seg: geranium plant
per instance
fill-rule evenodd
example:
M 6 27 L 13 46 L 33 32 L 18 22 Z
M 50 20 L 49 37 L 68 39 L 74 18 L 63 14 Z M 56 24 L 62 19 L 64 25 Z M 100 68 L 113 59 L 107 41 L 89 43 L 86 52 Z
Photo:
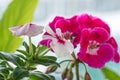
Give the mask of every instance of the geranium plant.
M 118 51 L 118 45 L 114 37 L 111 36 L 111 34 L 110 27 L 104 21 L 97 17 L 88 14 L 76 15 L 70 18 L 65 18 L 60 16 L 56 16 L 47 26 L 41 26 L 36 24 L 32 24 L 31 22 L 36 5 L 38 1 L 39 0 L 13 0 L 4 14 L 0 22 L 0 76 L 0 80 L 58 80 L 55 75 L 50 73 L 54 73 L 57 69 L 61 69 L 60 74 L 58 74 L 62 76 L 60 80 L 94 80 L 94 79 L 89 72 L 88 67 L 90 67 L 96 69 L 102 70 L 107 79 L 111 80 L 116 79 L 114 80 L 119 80 L 120 76 L 116 74 L 111 70 L 107 68 L 105 68 L 106 63 L 112 61 L 119 64 L 120 58 Z M 42 41 L 41 39 L 37 44 L 37 45 L 32 42 L 32 38 L 35 36 L 39 35 L 39 33 L 42 37 Z M 46 70 L 43 71 L 38 69 L 38 66 L 41 70 L 41 65 L 46 67 Z M 28 38 L 27 42 L 24 41 L 22 42 L 22 39 L 24 36 Z M 18 48 L 21 42 L 23 48 Z M 57 56 L 52 56 L 48 55 L 48 53 L 52 55 L 54 54 Z M 14 53 L 15 54 L 10 54 L 10 53 Z M 25 24 L 28 23 L 30 24 Z M 57 60 L 60 59 L 62 60 Z M 83 67 L 80 66 L 82 65 Z
M 46 26 L 45 27 L 34 24 L 27 24 L 14 27 L 10 28 L 11 33 L 12 32 L 13 36 L 21 37 L 22 36 L 27 36 L 29 41 L 28 42 L 30 43 L 24 42 L 23 41 L 23 46 L 26 48 L 22 50 L 21 49 L 17 49 L 17 53 L 18 51 L 20 53 L 12 54 L 7 54 L 3 52 L 0 52 L 0 68 L 1 66 L 0 73 L 0 80 L 25 80 L 23 79 L 32 80 L 55 80 L 55 79 L 54 75 L 49 74 L 52 73 L 58 69 L 56 68 L 60 68 L 63 67 L 63 66 L 60 64 L 65 63 L 68 65 L 64 65 L 64 68 L 61 73 L 61 80 L 66 80 L 64 79 L 71 80 L 81 80 L 79 79 L 86 80 L 92 80 L 92 79 L 87 69 L 87 66 L 97 69 L 101 69 L 104 68 L 106 63 L 112 61 L 119 64 L 120 58 L 118 51 L 118 47 L 117 43 L 114 38 L 115 37 L 111 37 L 110 33 L 110 29 L 108 25 L 103 21 L 97 17 L 92 16 L 87 14 L 81 14 L 83 15 L 78 15 L 74 16 L 71 18 L 66 18 L 58 16 L 51 22 Z M 39 42 L 37 46 L 33 44 L 31 38 L 38 35 L 38 34 L 42 34 L 43 33 L 42 37 L 44 38 Z M 47 69 L 43 72 L 37 69 L 36 65 L 43 65 L 47 67 Z M 82 70 L 79 66 L 83 63 L 85 71 L 84 77 L 81 77 L 81 74 L 78 72 Z M 50 51 L 56 54 L 56 56 L 49 56 L 46 54 Z M 56 59 L 60 57 L 65 59 L 64 60 L 58 61 Z M 43 32 L 44 27 L 45 28 L 45 32 Z
M 53 21 L 49 23 L 49 26 L 45 27 L 46 32 L 45 32 L 43 36 L 43 40 L 39 43 L 46 46 L 48 46 L 47 47 L 52 49 L 52 50 L 57 56 L 62 57 L 67 57 L 71 55 L 74 58 L 70 60 L 66 60 L 61 62 L 62 63 L 67 61 L 68 63 L 68 64 L 65 68 L 65 70 L 63 70 L 62 77 L 63 80 L 67 78 L 67 80 L 72 80 L 73 78 L 73 76 L 76 76 L 75 80 L 80 80 L 79 67 L 80 62 L 83 66 L 84 64 L 86 73 L 85 74 L 85 80 L 91 80 L 90 76 L 87 71 L 86 65 L 91 66 L 89 67 L 100 69 L 104 67 L 107 62 L 112 61 L 116 63 L 117 63 L 120 61 L 120 57 L 118 53 L 118 46 L 115 40 L 110 34 L 110 29 L 108 25 L 105 22 L 98 18 L 87 14 L 81 14 L 83 15 L 78 16 L 80 15 L 73 16 L 72 18 L 66 19 L 67 18 L 57 16 Z M 75 67 L 76 74 L 77 75 L 73 75 L 73 69 Z M 74 52 L 77 47 L 78 53 L 76 53 Z

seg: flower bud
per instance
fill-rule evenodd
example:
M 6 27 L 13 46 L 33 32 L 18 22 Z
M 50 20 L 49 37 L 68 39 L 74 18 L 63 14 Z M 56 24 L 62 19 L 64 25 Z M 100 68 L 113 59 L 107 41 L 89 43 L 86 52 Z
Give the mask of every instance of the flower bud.
M 85 75 L 85 80 L 91 80 L 91 78 L 88 72 L 86 72 Z
M 47 68 L 46 73 L 50 73 L 54 72 L 57 68 L 57 65 L 51 65 Z
M 67 79 L 68 80 L 73 80 L 73 73 L 71 68 L 67 73 L 67 77 L 66 75 Z
M 68 70 L 67 66 L 62 73 L 61 77 L 62 75 L 62 80 L 64 80 L 66 77 Z

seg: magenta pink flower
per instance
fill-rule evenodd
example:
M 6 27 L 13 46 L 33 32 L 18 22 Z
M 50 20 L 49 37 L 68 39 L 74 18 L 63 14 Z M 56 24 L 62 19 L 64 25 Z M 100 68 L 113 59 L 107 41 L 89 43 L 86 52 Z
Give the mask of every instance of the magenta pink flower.
M 109 34 L 104 28 L 96 27 L 91 30 L 87 29 L 87 28 L 82 30 L 80 44 L 81 49 L 80 47 L 80 52 L 78 54 L 78 58 L 82 61 L 86 63 L 90 66 L 96 68 L 100 68 L 104 67 L 105 63 L 109 61 L 113 58 L 114 54 L 114 50 L 111 44 L 105 42 L 109 39 Z
M 105 22 L 98 18 L 87 14 L 83 14 L 78 17 L 78 22 L 80 26 L 81 29 L 86 28 L 92 29 L 96 27 L 101 27 L 107 30 L 110 35 L 110 28 L 109 27 Z
M 26 25 L 14 27 L 10 28 L 10 29 L 14 36 L 27 36 L 32 37 L 37 35 L 43 32 L 43 26 L 41 26 L 34 24 L 24 24 Z

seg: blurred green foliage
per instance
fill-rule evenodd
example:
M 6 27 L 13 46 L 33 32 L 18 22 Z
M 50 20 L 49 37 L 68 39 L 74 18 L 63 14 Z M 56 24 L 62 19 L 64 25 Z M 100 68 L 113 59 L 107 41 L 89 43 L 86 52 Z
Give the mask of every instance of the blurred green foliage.
M 104 75 L 107 80 L 120 80 L 120 76 L 116 73 L 110 69 L 106 68 L 103 68 L 102 71 Z
M 8 52 L 12 52 L 16 51 L 17 48 L 21 45 L 22 41 L 22 39 L 14 36 L 12 36 L 12 34 L 9 30 L 10 27 L 21 25 L 28 23 L 31 23 L 33 18 L 34 12 L 36 8 L 38 1 L 39 0 L 13 0 L 9 5 L 5 12 L 4 13 L 2 19 L 0 21 L 0 51 Z

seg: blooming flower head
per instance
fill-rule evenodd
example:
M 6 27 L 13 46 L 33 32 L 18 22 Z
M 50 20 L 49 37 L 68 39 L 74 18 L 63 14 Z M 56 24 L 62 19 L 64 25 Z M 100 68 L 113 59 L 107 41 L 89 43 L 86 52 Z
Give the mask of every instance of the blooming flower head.
M 64 35 L 62 34 L 60 29 L 58 28 L 56 29 L 56 33 L 48 26 L 44 29 L 46 29 L 46 33 L 43 37 L 44 40 L 39 43 L 47 46 L 51 48 L 52 48 L 52 49 L 58 57 L 64 57 L 68 56 L 73 52 L 74 48 L 72 44 L 69 40 L 65 39 Z
M 98 18 L 90 16 L 86 14 L 87 15 L 84 15 L 80 16 L 80 25 L 82 30 L 81 34 L 80 45 L 80 52 L 78 54 L 78 58 L 82 61 L 86 63 L 90 66 L 96 68 L 103 68 L 105 64 L 106 63 L 112 60 L 116 62 L 119 62 L 119 54 L 117 52 L 117 45 L 114 39 L 110 37 L 110 30 L 106 23 L 101 20 Z
M 10 30 L 13 34 L 15 36 L 27 36 L 32 37 L 37 35 L 43 32 L 43 26 L 41 26 L 34 24 L 24 24 L 26 25 L 14 27 L 10 28 Z
M 69 53 L 72 53 L 75 48 L 76 48 L 79 43 L 80 45 L 80 50 L 78 54 L 77 53 L 79 60 L 86 63 L 90 66 L 96 68 L 103 68 L 106 63 L 112 60 L 113 61 L 117 63 L 120 61 L 120 57 L 118 53 L 118 47 L 116 42 L 114 38 L 110 36 L 110 29 L 108 25 L 105 22 L 98 18 L 87 14 L 83 14 L 79 16 L 74 16 L 71 18 L 65 19 L 67 18 L 57 16 L 53 21 L 49 23 L 49 27 L 46 28 L 46 31 L 44 35 L 44 40 L 41 41 L 40 44 L 45 45 L 48 47 L 52 48 L 52 50 L 60 56 L 65 56 Z
M 79 44 L 80 36 L 80 32 L 81 32 L 79 28 L 79 26 L 77 20 L 77 16 L 73 16 L 72 18 L 67 18 L 67 19 L 63 17 L 58 16 L 56 17 L 55 18 L 51 23 L 50 21 L 49 25 L 54 32 L 56 33 L 56 29 L 59 28 L 64 35 L 64 36 L 66 39 L 70 39 L 71 37 L 71 42 L 73 43 L 74 47 L 78 46 L 76 45 Z

